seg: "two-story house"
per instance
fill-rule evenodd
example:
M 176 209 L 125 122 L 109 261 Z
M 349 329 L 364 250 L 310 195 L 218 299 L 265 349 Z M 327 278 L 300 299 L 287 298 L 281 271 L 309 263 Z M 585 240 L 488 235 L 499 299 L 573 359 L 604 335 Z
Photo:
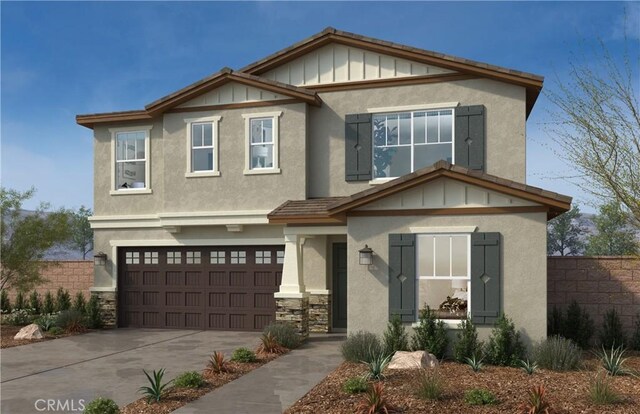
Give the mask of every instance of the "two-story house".
M 105 252 L 104 265 L 96 265 L 93 292 L 100 296 L 107 323 L 119 326 L 235 330 L 259 330 L 275 319 L 293 322 L 304 335 L 311 331 L 366 330 L 381 333 L 391 315 L 398 314 L 409 325 L 417 321 L 419 309 L 428 306 L 452 327 L 469 314 L 485 336 L 502 311 L 514 320 L 528 341 L 546 337 L 546 221 L 570 208 L 571 198 L 525 184 L 526 120 L 544 84 L 540 76 L 352 34 L 330 28 L 239 70 L 224 69 L 138 110 L 77 116 L 77 123 L 93 130 L 95 157 L 95 215 L 90 219 L 95 233 L 95 250 Z

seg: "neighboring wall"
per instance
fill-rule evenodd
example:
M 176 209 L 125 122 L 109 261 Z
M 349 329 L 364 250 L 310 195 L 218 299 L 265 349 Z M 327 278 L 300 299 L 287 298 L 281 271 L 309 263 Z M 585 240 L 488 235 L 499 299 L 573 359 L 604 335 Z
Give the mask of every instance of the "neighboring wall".
M 53 265 L 43 270 L 41 275 L 49 281 L 35 289 L 42 296 L 48 291 L 55 293 L 60 286 L 68 291 L 73 299 L 78 292 L 82 292 L 87 300 L 90 295 L 89 288 L 93 285 L 94 267 L 93 261 L 88 261 L 60 261 L 58 266 Z M 10 290 L 9 295 L 13 305 L 15 297 L 15 292 Z
M 619 314 L 624 327 L 629 331 L 632 327 L 634 315 L 640 312 L 640 258 L 626 257 L 548 257 L 547 265 L 548 271 L 548 308 L 555 306 L 563 307 L 575 300 L 587 311 L 595 321 L 598 328 L 601 324 L 603 314 L 614 307 Z

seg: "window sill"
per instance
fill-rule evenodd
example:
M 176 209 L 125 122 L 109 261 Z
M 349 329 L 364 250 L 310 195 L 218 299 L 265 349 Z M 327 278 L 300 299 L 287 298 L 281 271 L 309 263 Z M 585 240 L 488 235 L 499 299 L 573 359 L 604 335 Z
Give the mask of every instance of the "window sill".
M 369 183 L 371 185 L 379 185 L 384 184 L 397 178 L 398 177 L 390 177 L 388 178 L 378 178 L 370 180 Z
M 244 170 L 244 175 L 252 175 L 273 174 L 280 174 L 281 170 L 279 168 L 276 168 L 272 169 L 262 169 L 248 170 Z
M 113 196 L 116 195 L 120 196 L 121 195 L 137 195 L 152 194 L 152 190 L 150 189 L 122 189 L 120 190 L 111 190 L 109 194 Z
M 201 172 L 189 172 L 185 173 L 185 177 L 188 178 L 209 177 L 218 177 L 221 175 L 219 171 L 203 171 Z
M 461 320 L 436 320 L 439 321 L 443 321 L 446 329 L 451 330 L 460 330 L 459 324 L 463 321 Z M 415 322 L 411 324 L 411 328 L 416 328 L 420 326 L 420 322 Z

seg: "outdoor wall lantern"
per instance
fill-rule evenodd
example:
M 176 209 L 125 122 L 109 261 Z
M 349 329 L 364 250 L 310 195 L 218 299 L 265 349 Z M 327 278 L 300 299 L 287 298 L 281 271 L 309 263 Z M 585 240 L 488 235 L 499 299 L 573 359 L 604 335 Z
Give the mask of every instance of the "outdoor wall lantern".
M 99 266 L 105 266 L 106 264 L 107 258 L 107 254 L 103 252 L 99 252 L 95 254 L 94 255 L 94 265 Z
M 372 263 L 373 250 L 365 244 L 365 247 L 359 250 L 359 264 L 362 265 L 371 265 Z

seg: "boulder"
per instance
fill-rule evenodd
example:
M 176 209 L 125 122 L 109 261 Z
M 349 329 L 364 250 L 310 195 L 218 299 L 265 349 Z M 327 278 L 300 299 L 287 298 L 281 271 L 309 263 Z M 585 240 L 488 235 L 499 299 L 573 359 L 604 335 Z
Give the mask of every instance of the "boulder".
M 397 351 L 392 358 L 388 366 L 389 369 L 411 369 L 430 368 L 434 368 L 438 366 L 438 360 L 434 355 L 424 351 L 407 352 L 403 351 Z
M 18 340 L 19 339 L 28 339 L 26 340 L 43 339 L 43 334 L 40 328 L 37 324 L 30 324 L 20 329 L 20 331 L 15 335 L 14 339 Z

